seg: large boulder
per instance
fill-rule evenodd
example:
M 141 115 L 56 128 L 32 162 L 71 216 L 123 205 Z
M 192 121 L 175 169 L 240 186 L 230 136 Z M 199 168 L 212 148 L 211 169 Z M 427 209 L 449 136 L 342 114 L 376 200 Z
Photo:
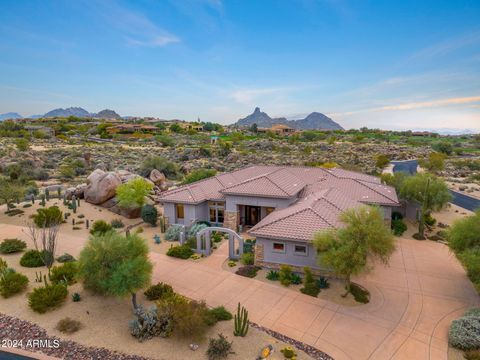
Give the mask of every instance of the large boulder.
M 158 170 L 157 169 L 153 169 L 150 173 L 149 178 L 154 184 L 158 186 L 165 182 L 166 180 L 166 179 L 165 175 Z
M 106 172 L 100 169 L 96 169 L 88 176 L 87 181 L 87 185 L 84 190 L 84 197 L 87 202 L 94 204 L 100 204 L 114 197 L 116 193 L 116 188 L 123 183 L 118 174 L 114 172 Z
M 118 201 L 116 197 L 114 197 L 99 205 L 116 214 L 123 216 L 127 218 L 132 219 L 139 218 L 141 214 L 141 208 L 123 208 L 118 205 Z

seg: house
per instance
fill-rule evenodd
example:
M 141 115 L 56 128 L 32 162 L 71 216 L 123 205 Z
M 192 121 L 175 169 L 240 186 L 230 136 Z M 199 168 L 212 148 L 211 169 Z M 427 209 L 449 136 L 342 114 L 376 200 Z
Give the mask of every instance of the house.
M 124 134 L 129 134 L 137 132 L 148 133 L 156 133 L 161 132 L 159 128 L 155 126 L 140 124 L 119 124 L 121 125 L 117 125 L 111 126 L 106 129 L 109 134 L 117 134 L 115 133 Z
M 262 133 L 272 132 L 278 135 L 285 136 L 290 135 L 296 132 L 297 132 L 297 130 L 286 125 L 280 124 L 276 124 L 268 128 L 259 128 L 258 127 L 257 132 Z
M 364 204 L 378 205 L 383 209 L 385 221 L 390 222 L 392 210 L 400 205 L 394 188 L 383 184 L 376 177 L 340 169 L 329 169 L 309 167 L 269 166 L 251 166 L 242 169 L 222 174 L 174 189 L 167 191 L 160 196 L 159 201 L 163 204 L 165 220 L 169 224 L 182 224 L 188 227 L 198 221 L 209 221 L 214 225 L 226 227 L 241 232 L 246 231 L 256 238 L 255 263 L 261 266 L 276 267 L 280 264 L 289 264 L 297 268 L 305 266 L 317 267 L 316 256 L 312 243 L 312 238 L 317 231 L 342 226 L 339 217 L 344 210 Z

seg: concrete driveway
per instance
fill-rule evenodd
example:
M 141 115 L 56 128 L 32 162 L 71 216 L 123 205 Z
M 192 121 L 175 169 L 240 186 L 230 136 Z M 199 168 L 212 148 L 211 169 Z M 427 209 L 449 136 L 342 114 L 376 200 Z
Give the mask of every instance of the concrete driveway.
M 154 280 L 167 282 L 184 295 L 199 300 L 204 299 L 211 306 L 224 305 L 233 310 L 240 301 L 248 310 L 252 321 L 314 346 L 337 359 L 447 359 L 447 333 L 450 322 L 459 316 L 468 308 L 479 304 L 479 298 L 461 266 L 446 246 L 435 242 L 400 239 L 396 251 L 391 260 L 390 267 L 377 266 L 373 272 L 356 280 L 371 291 L 371 302 L 366 305 L 347 307 L 304 295 L 300 293 L 253 279 L 244 278 L 221 269 L 221 265 L 228 253 L 228 244 L 223 244 L 209 259 L 196 263 L 179 260 L 156 254 L 152 256 L 155 265 Z
M 224 305 L 234 311 L 239 301 L 248 309 L 252 321 L 314 346 L 338 360 L 345 359 L 447 359 L 447 333 L 450 322 L 461 315 L 468 307 L 480 305 L 480 299 L 459 263 L 446 246 L 435 242 L 400 239 L 397 243 L 397 248 L 388 267 L 378 265 L 372 273 L 355 280 L 371 290 L 371 303 L 364 305 L 347 307 L 301 294 L 292 290 L 253 279 L 245 278 L 223 270 L 221 266 L 228 253 L 228 246 L 226 242 L 208 258 L 197 262 L 177 259 L 151 252 L 151 259 L 155 263 L 153 281 L 162 281 L 170 284 L 179 292 L 194 299 L 205 300 L 211 306 Z M 86 241 L 85 237 L 62 233 L 57 254 L 67 252 L 77 256 Z M 6 237 L 25 238 L 20 226 L 0 224 L 0 233 Z

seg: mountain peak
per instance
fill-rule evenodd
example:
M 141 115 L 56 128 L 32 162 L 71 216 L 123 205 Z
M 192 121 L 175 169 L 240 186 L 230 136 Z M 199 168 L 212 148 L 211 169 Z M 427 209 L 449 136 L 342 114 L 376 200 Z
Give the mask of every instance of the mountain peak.
M 259 107 L 256 107 L 253 113 L 244 118 L 238 120 L 236 125 L 241 126 L 245 126 L 247 127 L 255 124 L 260 127 L 268 128 L 276 124 L 283 124 L 297 129 L 304 130 L 310 129 L 315 130 L 342 130 L 343 128 L 337 123 L 322 113 L 317 112 L 313 112 L 303 119 L 293 120 L 288 120 L 285 118 L 272 118 L 266 113 L 261 111 Z
M 12 119 L 16 119 L 21 118 L 23 117 L 19 114 L 15 112 L 7 112 L 9 113 L 0 114 L 0 121 Z

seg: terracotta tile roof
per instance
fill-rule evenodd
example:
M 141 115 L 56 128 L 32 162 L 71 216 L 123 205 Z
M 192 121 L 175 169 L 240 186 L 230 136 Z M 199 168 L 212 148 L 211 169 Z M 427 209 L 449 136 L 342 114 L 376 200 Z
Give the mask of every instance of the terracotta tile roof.
M 323 229 L 335 228 L 343 226 L 339 219 L 340 214 L 344 211 L 349 208 L 360 206 L 361 203 L 349 198 L 336 189 L 330 188 L 311 194 L 289 207 L 275 211 L 265 218 L 252 228 L 249 232 L 253 236 L 269 238 L 299 241 L 311 241 L 316 232 Z

